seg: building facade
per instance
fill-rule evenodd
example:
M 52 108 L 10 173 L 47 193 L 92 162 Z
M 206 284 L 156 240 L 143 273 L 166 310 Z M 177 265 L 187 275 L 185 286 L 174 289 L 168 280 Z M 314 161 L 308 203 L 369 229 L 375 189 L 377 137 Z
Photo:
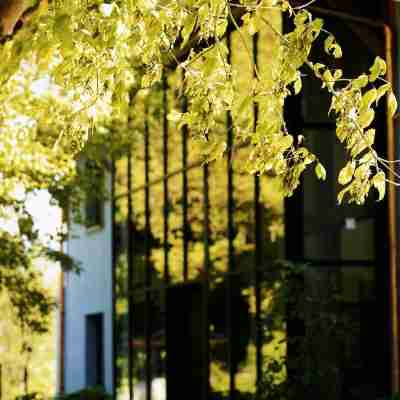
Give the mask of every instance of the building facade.
M 204 165 L 191 142 L 187 130 L 170 126 L 167 120 L 169 109 L 187 106 L 171 88 L 179 76 L 171 74 L 143 110 L 143 135 L 133 139 L 131 148 L 114 163 L 112 174 L 105 179 L 112 198 L 104 203 L 93 202 L 85 209 L 90 218 L 89 226 L 71 224 L 67 252 L 81 263 L 82 274 L 65 276 L 61 386 L 68 392 L 100 384 L 117 399 L 269 399 L 278 393 L 297 389 L 298 398 L 359 399 L 376 399 L 398 389 L 399 369 L 397 323 L 397 252 L 396 201 L 393 187 L 382 203 L 370 198 L 364 206 L 337 205 L 337 175 L 344 162 L 344 151 L 336 141 L 334 121 L 328 116 L 329 102 L 321 93 L 318 82 L 304 80 L 303 95 L 292 97 L 285 110 L 290 132 L 302 132 L 309 147 L 318 154 L 329 174 L 323 185 L 311 173 L 307 173 L 294 197 L 284 200 L 278 177 L 249 175 L 244 168 L 248 152 L 246 146 L 232 147 L 233 137 L 230 115 L 216 127 L 228 144 L 228 158 Z M 390 23 L 395 17 L 390 1 L 387 8 L 377 1 L 362 7 L 355 1 L 332 2 L 328 0 L 313 10 L 324 18 L 326 29 L 335 33 L 346 57 L 336 65 L 352 77 L 367 71 L 377 54 L 387 59 L 390 76 L 394 64 Z M 377 149 L 389 159 L 399 158 L 394 139 L 394 127 L 382 105 L 376 117 Z M 252 42 L 254 57 L 263 65 L 271 64 L 274 54 L 272 33 L 260 33 Z M 241 60 L 240 38 L 233 33 L 229 40 L 233 65 L 243 77 L 244 85 L 252 80 L 252 71 Z M 262 111 L 254 107 L 249 112 L 254 124 Z M 323 50 L 316 48 L 314 56 L 323 61 Z

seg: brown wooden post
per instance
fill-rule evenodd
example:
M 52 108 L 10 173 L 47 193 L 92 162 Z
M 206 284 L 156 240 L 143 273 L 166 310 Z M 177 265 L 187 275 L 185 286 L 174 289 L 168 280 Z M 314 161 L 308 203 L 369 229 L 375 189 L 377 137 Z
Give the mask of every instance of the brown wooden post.
M 399 359 L 398 310 L 398 303 L 397 298 L 398 294 L 397 271 L 397 224 L 396 201 L 396 187 L 390 183 L 388 186 L 388 221 L 389 253 L 390 299 L 390 317 L 391 361 L 391 369 L 392 373 L 391 380 L 391 389 L 392 393 L 398 393 L 400 388 L 399 381 Z M 387 66 L 387 80 L 394 85 L 393 56 L 392 40 L 393 42 L 392 32 L 388 25 L 384 25 L 385 47 L 385 55 Z M 393 118 L 387 113 L 387 156 L 389 162 L 396 160 L 395 126 Z M 392 167 L 388 172 L 388 180 L 395 181 L 395 173 Z

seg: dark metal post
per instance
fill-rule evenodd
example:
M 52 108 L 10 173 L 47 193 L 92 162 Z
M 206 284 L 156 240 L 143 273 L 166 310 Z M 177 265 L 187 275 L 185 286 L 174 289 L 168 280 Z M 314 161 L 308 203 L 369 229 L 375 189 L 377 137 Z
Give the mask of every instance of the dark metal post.
M 208 310 L 209 282 L 210 256 L 209 245 L 210 237 L 209 206 L 210 208 L 209 199 L 209 168 L 206 163 L 203 168 L 203 215 L 204 219 L 203 221 L 204 259 L 203 294 L 202 298 L 203 304 L 203 308 L 202 312 L 205 332 L 203 342 L 203 360 L 204 364 L 203 375 L 204 382 L 203 389 L 203 400 L 209 400 L 209 323 Z
M 24 367 L 24 389 L 25 395 L 27 395 L 29 391 L 28 384 L 28 367 L 26 364 Z
M 168 111 L 167 96 L 167 78 L 164 72 L 162 79 L 163 91 L 163 177 L 164 175 L 163 184 L 163 207 L 164 229 L 163 235 L 164 247 L 164 273 L 165 281 L 168 282 L 169 280 L 169 245 L 168 241 L 169 229 L 169 202 L 168 173 L 169 168 L 168 163 L 169 163 L 168 152 L 168 126 L 167 115 Z
M 149 150 L 149 135 L 148 112 L 147 105 L 146 107 L 144 144 L 145 170 L 145 341 L 146 363 L 146 400 L 151 400 L 152 375 L 151 366 L 151 317 L 151 294 L 150 290 L 151 286 L 151 269 L 150 251 L 151 253 L 150 244 L 151 227 L 150 218 L 150 189 L 149 185 L 150 179 L 149 175 L 150 171 L 149 164 L 150 159 Z
M 130 150 L 127 157 L 127 178 L 128 194 L 127 198 L 128 204 L 128 212 L 126 225 L 127 233 L 127 253 L 128 275 L 128 352 L 128 370 L 129 392 L 129 399 L 133 400 L 133 337 L 134 333 L 133 328 L 134 321 L 133 312 L 133 221 L 132 198 L 132 155 Z
M 227 186 L 228 196 L 227 212 L 228 224 L 227 228 L 228 232 L 228 263 L 227 286 L 227 328 L 228 350 L 229 382 L 229 398 L 234 400 L 235 394 L 235 367 L 233 363 L 233 346 L 232 307 L 231 308 L 233 294 L 232 285 L 233 278 L 231 273 L 235 270 L 234 238 L 235 234 L 234 229 L 234 197 L 233 193 L 234 189 L 233 174 L 233 162 L 232 158 L 233 150 L 233 136 L 232 117 L 230 112 L 227 112 L 226 122 L 227 134 L 227 146 L 228 150 L 227 159 L 227 174 L 228 182 Z M 231 37 L 230 33 L 227 37 L 227 46 L 228 50 L 227 61 L 229 65 L 231 62 Z
M 183 234 L 183 278 L 185 282 L 188 278 L 188 212 L 188 189 L 187 166 L 187 155 L 188 151 L 187 147 L 188 129 L 186 123 L 182 128 L 181 132 L 182 136 L 182 196 L 183 218 L 182 222 L 183 226 L 182 228 Z M 183 92 L 181 103 L 181 112 L 186 114 L 187 110 L 187 98 Z M 182 85 L 184 88 L 184 74 L 183 72 L 182 77 Z
M 263 333 L 262 329 L 261 310 L 260 276 L 263 257 L 263 252 L 262 247 L 263 243 L 262 238 L 262 210 L 260 200 L 260 177 L 255 174 L 254 181 L 254 220 L 255 248 L 254 271 L 256 310 L 255 324 L 256 324 L 256 374 L 256 397 L 259 398 L 260 396 L 259 390 L 262 377 L 262 337 Z M 256 69 L 258 65 L 258 32 L 253 37 L 253 61 Z M 258 107 L 257 103 L 253 103 L 253 131 L 256 132 L 258 119 Z

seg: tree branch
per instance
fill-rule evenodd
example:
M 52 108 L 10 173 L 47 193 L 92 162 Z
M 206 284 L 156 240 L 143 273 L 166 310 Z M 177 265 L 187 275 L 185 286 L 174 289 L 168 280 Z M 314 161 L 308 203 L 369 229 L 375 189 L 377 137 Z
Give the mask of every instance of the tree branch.
M 197 27 L 192 33 L 189 39 L 185 45 L 181 48 L 175 48 L 171 50 L 173 54 L 167 54 L 166 59 L 164 63 L 165 68 L 170 69 L 175 69 L 179 63 L 184 62 L 188 58 L 191 51 L 197 53 L 201 51 L 214 45 L 216 42 L 215 38 L 208 39 L 206 40 L 201 38 L 199 34 L 199 30 Z M 237 26 L 241 26 L 243 22 L 241 18 L 247 11 L 247 9 L 242 7 L 235 7 L 231 9 L 232 15 L 229 19 L 228 26 L 226 31 L 225 36 L 232 32 L 236 30 Z M 232 22 L 231 18 L 234 18 L 235 23 Z
M 32 15 L 38 10 L 41 5 L 47 5 L 47 0 L 37 0 L 37 3 L 33 6 L 32 6 L 24 0 L 0 0 L 0 42 L 3 42 L 7 39 L 13 36 L 13 34 L 19 29 L 18 24 L 20 21 L 21 25 L 31 18 Z
M 2 0 L 0 3 L 0 39 L 4 36 L 11 36 L 17 23 L 21 18 L 26 8 L 24 0 Z

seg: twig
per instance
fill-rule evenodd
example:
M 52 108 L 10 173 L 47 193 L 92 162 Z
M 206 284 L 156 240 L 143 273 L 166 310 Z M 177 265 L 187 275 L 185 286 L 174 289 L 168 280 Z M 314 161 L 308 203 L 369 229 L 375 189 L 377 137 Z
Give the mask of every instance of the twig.
M 300 10 L 308 7 L 317 1 L 319 0 L 310 0 L 309 2 L 301 6 L 293 7 L 294 10 Z
M 255 74 L 256 78 L 261 81 L 260 75 L 258 71 L 258 69 L 254 62 L 252 55 L 244 37 L 232 13 L 230 6 L 228 2 L 226 2 L 228 13 L 232 21 L 232 22 L 236 29 L 239 35 L 247 53 L 251 64 L 252 64 Z

